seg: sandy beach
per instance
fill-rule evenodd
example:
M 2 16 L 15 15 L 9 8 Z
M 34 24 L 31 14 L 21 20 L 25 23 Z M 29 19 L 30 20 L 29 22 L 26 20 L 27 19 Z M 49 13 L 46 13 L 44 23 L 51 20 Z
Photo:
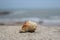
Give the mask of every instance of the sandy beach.
M 0 40 L 60 40 L 60 27 L 58 26 L 46 26 L 40 25 L 38 26 L 36 31 L 33 33 L 28 33 L 30 32 L 24 33 L 19 33 L 20 29 L 21 29 L 21 25 L 19 26 L 8 26 L 4 25 L 6 26 L 0 26 Z

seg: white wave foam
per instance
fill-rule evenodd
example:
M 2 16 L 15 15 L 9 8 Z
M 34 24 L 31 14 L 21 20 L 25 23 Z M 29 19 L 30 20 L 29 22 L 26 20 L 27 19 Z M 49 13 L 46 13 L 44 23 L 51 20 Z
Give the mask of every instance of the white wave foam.
M 51 19 L 60 19 L 60 16 L 50 16 Z
M 32 20 L 30 21 L 40 22 L 42 20 L 40 18 L 36 17 L 29 17 L 27 18 L 21 18 L 21 21 Z
M 46 25 L 60 25 L 60 20 L 53 20 L 45 19 L 43 24 Z
M 41 19 L 37 17 L 29 17 L 25 18 L 22 18 L 18 19 L 20 18 L 16 19 L 17 18 L 13 19 L 0 19 L 0 22 L 23 22 L 27 20 L 32 20 L 30 21 L 38 22 L 38 23 L 42 21 L 44 25 L 45 24 L 60 24 L 60 19 Z

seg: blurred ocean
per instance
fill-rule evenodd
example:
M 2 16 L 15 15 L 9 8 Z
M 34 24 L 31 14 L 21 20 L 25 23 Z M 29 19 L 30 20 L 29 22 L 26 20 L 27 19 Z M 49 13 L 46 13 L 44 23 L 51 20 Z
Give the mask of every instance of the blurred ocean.
M 10 10 L 10 14 L 2 15 L 0 15 L 0 22 L 19 22 L 17 21 L 21 22 L 27 20 L 31 20 L 36 22 L 43 21 L 43 24 L 59 24 L 60 26 L 60 9 L 20 9 L 18 10 Z

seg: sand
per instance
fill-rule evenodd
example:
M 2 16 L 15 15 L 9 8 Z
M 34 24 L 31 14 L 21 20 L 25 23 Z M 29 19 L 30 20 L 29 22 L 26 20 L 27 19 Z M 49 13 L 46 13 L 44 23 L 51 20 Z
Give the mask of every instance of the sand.
M 21 25 L 19 26 L 0 26 L 0 40 L 60 40 L 60 27 L 58 26 L 46 26 L 40 25 L 38 26 L 36 31 L 33 33 L 28 33 L 30 32 L 24 33 L 19 33 L 20 29 L 21 29 Z

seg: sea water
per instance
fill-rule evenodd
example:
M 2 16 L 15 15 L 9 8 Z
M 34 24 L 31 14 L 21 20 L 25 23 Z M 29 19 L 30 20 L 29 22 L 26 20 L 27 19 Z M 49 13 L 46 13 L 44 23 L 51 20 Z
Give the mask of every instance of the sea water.
M 60 26 L 60 9 L 22 9 L 24 10 L 20 9 L 18 10 L 11 10 L 10 14 L 6 15 L 0 15 L 0 22 L 14 22 L 19 21 L 23 22 L 21 21 L 32 20 L 37 22 L 42 21 L 43 21 L 43 24 L 52 24 L 50 25 L 55 24 L 59 24 Z

